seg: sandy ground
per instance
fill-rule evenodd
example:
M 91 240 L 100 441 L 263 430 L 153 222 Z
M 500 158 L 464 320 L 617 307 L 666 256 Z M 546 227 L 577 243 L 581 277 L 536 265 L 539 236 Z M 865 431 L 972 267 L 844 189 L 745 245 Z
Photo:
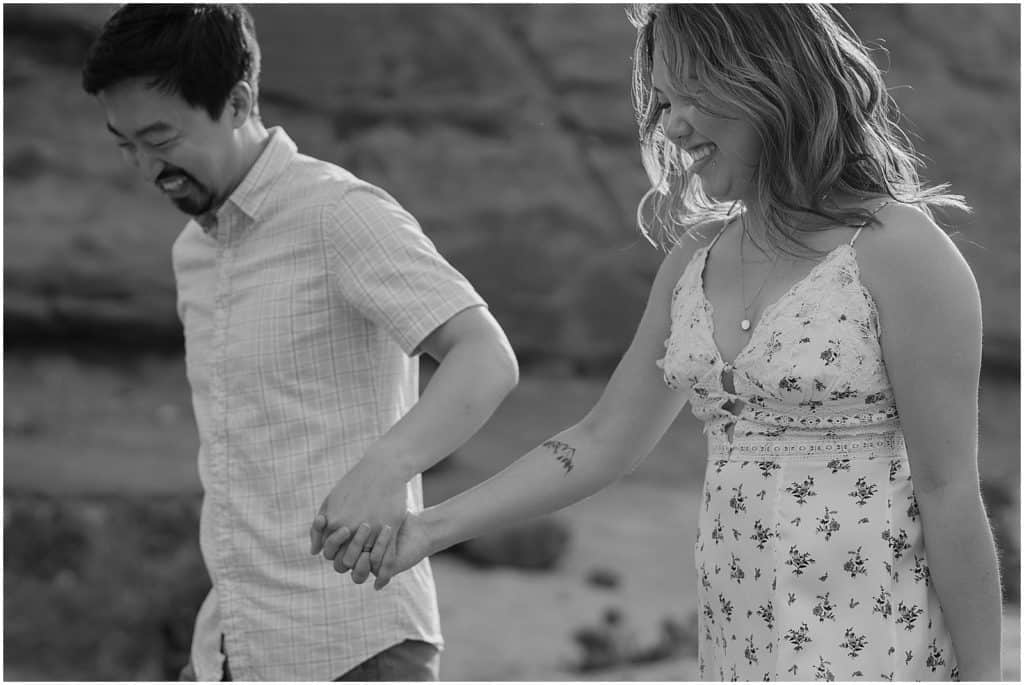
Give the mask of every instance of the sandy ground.
M 598 625 L 606 609 L 617 609 L 624 617 L 623 629 L 641 645 L 652 644 L 664 617 L 686 624 L 695 608 L 692 554 L 703 462 L 701 433 L 691 417 L 684 416 L 640 468 L 609 489 L 558 514 L 570 524 L 573 540 L 560 566 L 550 573 L 476 569 L 448 554 L 433 559 L 447 647 L 441 673 L 446 681 L 689 680 L 696 678 L 694 654 L 659 663 L 578 674 L 571 667 L 582 657 L 571 636 L 577 628 Z M 84 363 L 61 354 L 43 357 L 7 357 L 4 369 L 4 488 L 37 489 L 53 493 L 198 493 L 195 461 L 196 438 L 181 360 L 145 359 L 122 362 L 117 367 Z M 452 465 L 427 478 L 427 499 L 438 498 L 453 480 L 482 479 L 557 430 L 577 421 L 599 395 L 600 382 L 527 376 L 489 425 L 452 459 Z M 990 452 L 998 438 L 1000 458 L 982 464 L 983 473 L 1011 478 L 1019 489 L 1019 428 L 1011 430 L 1014 419 L 996 415 L 1008 410 L 1019 416 L 1019 391 L 1003 387 L 990 389 L 981 414 L 1003 432 L 987 432 Z M 1020 618 L 1017 610 L 1007 614 L 1004 639 L 1006 680 L 1020 679 Z M 586 582 L 594 569 L 610 570 L 621 578 L 618 588 L 605 589 Z
M 570 668 L 582 655 L 570 637 L 575 628 L 598 625 L 606 608 L 619 609 L 624 617 L 624 628 L 641 646 L 654 643 L 662 617 L 685 621 L 695 609 L 695 575 L 691 558 L 698 499 L 696 491 L 655 490 L 648 484 L 625 481 L 561 513 L 573 529 L 572 547 L 556 573 L 527 573 L 507 570 L 479 571 L 448 555 L 434 558 L 444 632 L 448 643 L 442 667 L 444 680 L 563 680 L 584 679 Z M 585 677 L 603 680 L 691 680 L 697 677 L 695 659 L 685 658 L 644 666 L 630 666 L 594 672 Z M 588 585 L 586 575 L 597 568 L 615 571 L 622 578 L 620 587 L 610 590 Z

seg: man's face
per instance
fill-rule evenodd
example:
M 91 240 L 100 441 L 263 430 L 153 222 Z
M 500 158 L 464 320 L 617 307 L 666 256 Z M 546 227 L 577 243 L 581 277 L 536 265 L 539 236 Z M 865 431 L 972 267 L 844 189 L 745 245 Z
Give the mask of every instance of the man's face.
M 193 216 L 201 215 L 219 206 L 231 184 L 235 139 L 230 104 L 226 107 L 219 120 L 212 120 L 205 109 L 191 106 L 179 95 L 170 95 L 149 87 L 144 79 L 137 78 L 120 82 L 101 92 L 98 97 L 106 113 L 107 125 L 127 161 L 139 170 L 145 180 L 153 183 L 182 211 Z

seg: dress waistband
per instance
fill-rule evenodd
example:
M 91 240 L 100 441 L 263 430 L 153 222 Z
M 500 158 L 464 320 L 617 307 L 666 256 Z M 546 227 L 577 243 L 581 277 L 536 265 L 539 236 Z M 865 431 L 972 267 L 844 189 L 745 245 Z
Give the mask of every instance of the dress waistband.
M 796 458 L 827 458 L 850 459 L 890 458 L 906 456 L 903 432 L 898 430 L 884 433 L 841 436 L 829 436 L 819 433 L 815 435 L 794 435 L 789 433 L 775 437 L 737 437 L 731 444 L 724 434 L 712 434 L 708 440 L 709 459 L 741 460 L 746 459 L 766 460 Z

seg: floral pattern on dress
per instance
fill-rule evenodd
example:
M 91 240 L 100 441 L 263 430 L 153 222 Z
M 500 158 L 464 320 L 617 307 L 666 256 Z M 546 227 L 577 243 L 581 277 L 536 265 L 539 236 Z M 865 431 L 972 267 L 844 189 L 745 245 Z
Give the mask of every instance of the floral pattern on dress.
M 765 309 L 747 345 L 731 364 L 723 361 L 714 342 L 713 311 L 703 291 L 702 274 L 710 246 L 697 250 L 672 293 L 672 330 L 660 365 L 668 386 L 687 393 L 694 415 L 703 422 L 709 453 L 694 553 L 698 574 L 700 677 L 712 680 L 958 680 L 955 654 L 929 574 L 919 515 L 897 411 L 882 357 L 875 303 L 861 283 L 852 243 L 834 249 L 780 299 Z M 733 392 L 726 391 L 723 376 L 731 375 Z M 741 403 L 738 416 L 728 410 L 736 399 Z

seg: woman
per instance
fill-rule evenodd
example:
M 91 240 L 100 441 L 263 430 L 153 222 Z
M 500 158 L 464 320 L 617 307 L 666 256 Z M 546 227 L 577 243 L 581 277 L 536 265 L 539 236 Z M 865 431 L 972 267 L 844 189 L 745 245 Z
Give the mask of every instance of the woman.
M 390 530 L 382 531 L 370 555 L 355 559 L 371 537 L 367 525 L 355 530 L 344 560 L 358 583 L 374 568 L 377 588 L 424 556 L 500 525 L 562 508 L 609 485 L 652 449 L 688 400 L 708 439 L 708 460 L 695 554 L 699 580 L 701 676 L 709 679 L 998 680 L 1000 669 L 1000 600 L 995 550 L 980 496 L 977 462 L 977 397 L 981 347 L 980 303 L 974 278 L 959 252 L 931 218 L 930 206 L 964 207 L 960 198 L 918 182 L 916 157 L 896 122 L 895 107 L 866 49 L 834 9 L 816 5 L 686 5 L 638 8 L 630 16 L 638 30 L 633 94 L 652 188 L 639 207 L 640 226 L 671 249 L 658 273 L 635 337 L 596 405 L 578 424 L 547 440 L 490 480 L 418 515 L 410 515 L 389 548 Z M 350 538 L 344 529 L 327 544 L 332 551 Z

